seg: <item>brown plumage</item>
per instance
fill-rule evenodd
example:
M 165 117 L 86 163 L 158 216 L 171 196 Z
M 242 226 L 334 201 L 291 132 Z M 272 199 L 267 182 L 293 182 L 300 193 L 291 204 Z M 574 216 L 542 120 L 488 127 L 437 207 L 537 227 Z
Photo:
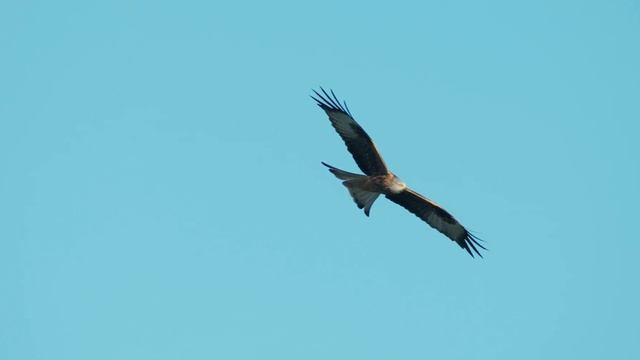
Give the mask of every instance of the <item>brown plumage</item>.
M 455 242 L 473 257 L 474 253 L 482 257 L 477 248 L 486 249 L 479 242 L 478 238 L 472 234 L 444 209 L 434 202 L 412 190 L 394 174 L 387 167 L 380 153 L 370 137 L 354 119 L 345 102 L 341 103 L 332 91 L 330 96 L 325 90 L 321 88 L 322 94 L 314 90 L 316 97 L 311 96 L 327 114 L 332 125 L 343 140 L 359 168 L 363 171 L 365 175 L 351 173 L 334 167 L 323 162 L 335 176 L 343 181 L 354 201 L 360 209 L 364 209 L 365 214 L 369 216 L 371 207 L 380 194 L 384 194 L 391 201 L 403 207 Z

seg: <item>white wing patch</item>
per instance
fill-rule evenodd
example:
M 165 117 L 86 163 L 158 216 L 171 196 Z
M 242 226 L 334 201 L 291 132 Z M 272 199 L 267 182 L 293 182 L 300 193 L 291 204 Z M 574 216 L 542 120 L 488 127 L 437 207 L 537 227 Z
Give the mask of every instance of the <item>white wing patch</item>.
M 459 239 L 463 237 L 465 233 L 465 229 L 458 223 L 452 224 L 444 220 L 435 213 L 431 213 L 427 218 L 427 222 L 433 227 L 440 231 L 449 237 L 455 239 Z
M 360 138 L 362 134 L 355 132 L 353 126 L 358 126 L 349 116 L 341 112 L 334 111 L 330 113 L 330 119 L 332 123 L 341 136 L 350 138 L 355 139 Z

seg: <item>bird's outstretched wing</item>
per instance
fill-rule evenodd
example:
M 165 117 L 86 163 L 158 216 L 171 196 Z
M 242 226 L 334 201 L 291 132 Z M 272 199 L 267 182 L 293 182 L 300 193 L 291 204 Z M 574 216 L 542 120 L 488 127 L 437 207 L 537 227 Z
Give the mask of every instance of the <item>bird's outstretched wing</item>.
M 452 215 L 432 201 L 408 188 L 397 194 L 387 194 L 386 197 L 393 202 L 400 205 L 455 242 L 469 253 L 473 257 L 475 252 L 478 256 L 482 257 L 477 247 L 487 250 L 477 241 L 481 241 L 462 226 Z
M 348 150 L 352 155 L 360 169 L 367 175 L 383 175 L 388 173 L 387 167 L 375 145 L 370 137 L 358 123 L 353 118 L 345 102 L 341 103 L 331 90 L 331 96 L 321 87 L 322 95 L 314 90 L 317 97 L 311 96 L 317 103 L 328 115 L 332 125 L 344 141 Z

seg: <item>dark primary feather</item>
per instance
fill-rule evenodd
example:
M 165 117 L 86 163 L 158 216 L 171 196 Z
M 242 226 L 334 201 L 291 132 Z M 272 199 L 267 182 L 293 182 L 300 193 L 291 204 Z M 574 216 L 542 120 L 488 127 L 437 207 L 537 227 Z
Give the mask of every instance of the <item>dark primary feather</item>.
M 482 257 L 477 248 L 487 249 L 478 243 L 479 239 L 472 234 L 461 225 L 451 214 L 428 199 L 413 191 L 408 188 L 397 194 L 387 194 L 386 197 L 390 200 L 400 205 L 455 242 L 469 253 L 473 258 L 475 252 L 478 256 Z
M 311 96 L 317 103 L 328 115 L 332 125 L 344 141 L 348 150 L 352 155 L 360 169 L 367 175 L 383 175 L 389 173 L 384 161 L 372 140 L 364 130 L 355 120 L 351 114 L 345 102 L 341 104 L 332 90 L 330 95 L 321 87 L 322 95 L 314 90 L 314 92 L 317 97 Z

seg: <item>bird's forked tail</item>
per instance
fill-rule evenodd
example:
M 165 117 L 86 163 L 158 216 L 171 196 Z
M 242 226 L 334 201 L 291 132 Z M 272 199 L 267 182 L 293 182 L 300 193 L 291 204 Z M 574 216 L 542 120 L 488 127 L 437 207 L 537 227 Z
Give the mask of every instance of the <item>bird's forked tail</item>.
M 364 209 L 365 215 L 369 216 L 371 207 L 380 194 L 379 193 L 363 190 L 361 185 L 367 180 L 367 176 L 353 173 L 342 170 L 322 162 L 322 164 L 328 168 L 331 173 L 335 175 L 339 179 L 344 180 L 342 183 L 348 190 L 354 201 L 360 209 Z

